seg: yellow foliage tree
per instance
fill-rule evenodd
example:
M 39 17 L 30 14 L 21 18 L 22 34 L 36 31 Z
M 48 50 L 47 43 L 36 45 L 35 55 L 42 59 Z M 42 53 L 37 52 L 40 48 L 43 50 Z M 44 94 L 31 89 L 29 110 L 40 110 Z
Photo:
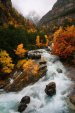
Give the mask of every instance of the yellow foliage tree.
M 39 65 L 34 61 L 30 59 L 31 60 L 29 60 L 23 65 L 23 69 L 29 74 L 29 73 L 35 76 L 36 75 L 37 75 L 39 69 Z
M 17 64 L 17 68 L 19 68 L 23 69 L 23 65 L 27 62 L 26 61 L 24 58 L 23 60 L 19 60 Z
M 54 41 L 60 34 L 61 36 L 62 31 L 63 33 L 63 28 L 61 26 L 54 34 Z
M 36 46 L 40 47 L 40 36 L 37 36 L 36 39 Z
M 48 36 L 46 34 L 45 36 L 46 42 L 46 46 L 48 46 L 49 42 Z
M 12 60 L 8 53 L 4 50 L 1 50 L 0 53 L 0 62 L 2 65 L 2 69 L 0 70 L 4 73 L 11 73 L 13 68 L 14 68 L 14 63 L 13 65 Z
M 23 44 L 22 43 L 18 45 L 16 50 L 14 50 L 16 55 L 18 55 L 21 59 L 21 57 L 25 57 L 24 56 L 27 51 L 27 49 L 26 51 L 23 47 Z

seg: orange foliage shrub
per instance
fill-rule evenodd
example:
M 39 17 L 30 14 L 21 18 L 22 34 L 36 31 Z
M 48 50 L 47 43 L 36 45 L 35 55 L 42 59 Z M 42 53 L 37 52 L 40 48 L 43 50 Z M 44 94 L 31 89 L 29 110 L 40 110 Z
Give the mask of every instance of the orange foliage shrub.
M 18 45 L 16 50 L 14 50 L 16 55 L 18 55 L 20 57 L 24 57 L 24 56 L 27 51 L 27 49 L 26 51 L 23 47 L 23 44 L 22 43 Z
M 75 51 L 75 26 L 71 26 L 69 27 L 68 27 L 64 29 L 62 29 L 62 28 L 55 32 L 54 36 L 54 40 L 53 41 L 54 45 L 52 47 L 53 53 L 61 57 L 62 58 L 66 59 L 67 58 L 73 55 Z

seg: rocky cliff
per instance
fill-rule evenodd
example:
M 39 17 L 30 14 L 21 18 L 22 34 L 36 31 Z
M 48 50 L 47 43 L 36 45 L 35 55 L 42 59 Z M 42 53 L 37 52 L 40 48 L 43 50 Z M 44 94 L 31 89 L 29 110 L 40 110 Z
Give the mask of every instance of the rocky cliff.
M 43 17 L 42 18 L 39 23 L 39 25 L 45 25 L 49 26 L 50 25 L 54 25 L 52 24 L 60 26 L 63 22 L 65 19 L 69 19 L 70 22 L 72 20 L 70 19 L 75 19 L 75 0 L 57 0 L 57 1 L 54 5 L 51 11 L 50 11 Z

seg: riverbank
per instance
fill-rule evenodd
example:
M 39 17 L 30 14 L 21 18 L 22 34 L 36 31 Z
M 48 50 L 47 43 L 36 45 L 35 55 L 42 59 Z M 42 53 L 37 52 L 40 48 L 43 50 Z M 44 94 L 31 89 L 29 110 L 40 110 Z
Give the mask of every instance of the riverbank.
M 21 90 L 25 87 L 38 81 L 41 77 L 45 76 L 47 71 L 47 67 L 46 62 L 44 58 L 42 58 L 42 51 L 40 50 L 32 50 L 34 51 L 29 51 L 28 54 L 28 60 L 31 59 L 33 60 L 29 60 L 32 62 L 32 65 L 29 65 L 27 64 L 28 67 L 31 67 L 27 69 L 27 71 L 20 68 L 18 69 L 14 69 L 14 70 L 7 79 L 1 80 L 0 83 L 0 89 L 3 89 L 8 92 L 14 92 L 12 91 L 16 92 Z M 38 69 L 37 74 L 33 74 L 35 73 L 36 66 L 37 64 L 38 65 Z M 32 73 L 33 70 L 34 73 Z M 36 65 L 33 64 L 35 63 Z M 34 69 L 33 67 L 34 66 Z M 32 70 L 29 70 L 30 69 Z
M 75 110 L 75 66 L 70 64 L 64 63 L 64 65 L 66 69 L 67 72 L 66 75 L 71 81 L 72 82 L 71 89 L 71 90 L 68 96 L 67 101 L 68 104 L 71 110 L 72 109 L 74 112 Z

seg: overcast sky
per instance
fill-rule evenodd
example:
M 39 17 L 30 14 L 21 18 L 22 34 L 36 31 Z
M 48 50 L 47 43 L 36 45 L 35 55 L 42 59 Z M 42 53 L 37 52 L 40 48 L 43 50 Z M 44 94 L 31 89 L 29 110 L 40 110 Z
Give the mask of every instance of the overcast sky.
M 25 16 L 30 15 L 28 14 L 34 11 L 35 12 L 41 17 L 46 14 L 50 9 L 51 11 L 51 9 L 53 5 L 57 0 L 11 0 L 13 5 L 19 12 L 23 14 L 23 16 Z

